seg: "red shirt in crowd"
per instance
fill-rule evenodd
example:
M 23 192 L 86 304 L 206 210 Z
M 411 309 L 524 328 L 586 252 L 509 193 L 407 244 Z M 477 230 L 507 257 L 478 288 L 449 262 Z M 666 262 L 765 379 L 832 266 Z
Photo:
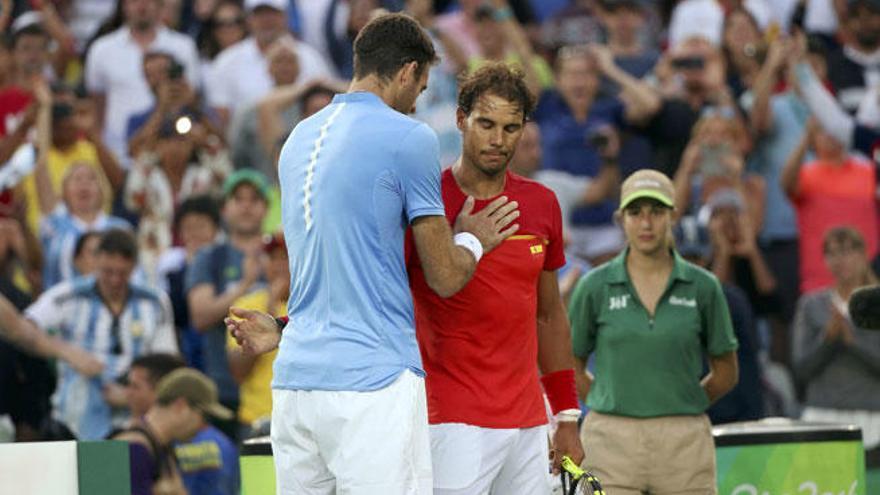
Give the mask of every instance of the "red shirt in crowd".
M 823 250 L 823 238 L 827 231 L 837 226 L 850 226 L 859 231 L 865 240 L 868 258 L 872 259 L 877 254 L 878 242 L 877 181 L 875 168 L 868 162 L 850 157 L 842 165 L 837 166 L 816 161 L 804 165 L 799 172 L 799 184 L 797 196 L 793 198 L 797 213 L 800 236 L 800 259 L 801 291 L 804 293 L 833 285 L 833 278 L 824 261 Z
M 416 328 L 426 376 L 429 423 L 461 423 L 490 428 L 524 428 L 545 424 L 547 420 L 537 365 L 537 287 L 542 270 L 553 271 L 564 265 L 561 213 L 556 197 L 550 190 L 536 182 L 507 172 L 503 195 L 519 203 L 519 231 L 482 258 L 471 281 L 451 298 L 441 298 L 428 287 L 417 256 L 412 253 L 412 237 L 408 236 L 408 265 L 415 306 Z M 466 199 L 450 170 L 443 172 L 441 188 L 447 219 L 453 225 Z M 477 201 L 474 210 L 478 211 L 496 198 Z
M 15 130 L 22 119 L 26 109 L 33 100 L 33 96 L 25 90 L 16 86 L 11 86 L 0 91 L 0 137 L 4 137 Z
M 24 113 L 33 100 L 33 96 L 28 92 L 16 86 L 10 86 L 0 91 L 0 138 L 4 138 L 9 134 L 14 131 L 24 117 Z M 0 185 L 0 217 L 9 216 L 12 212 L 11 210 L 14 199 L 12 189 L 5 189 Z

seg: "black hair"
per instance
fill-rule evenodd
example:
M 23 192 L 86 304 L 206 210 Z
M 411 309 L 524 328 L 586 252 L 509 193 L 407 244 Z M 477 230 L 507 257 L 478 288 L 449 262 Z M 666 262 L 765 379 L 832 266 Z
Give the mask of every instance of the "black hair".
M 186 363 L 179 356 L 166 353 L 155 353 L 140 356 L 134 359 L 130 365 L 130 369 L 137 368 L 142 368 L 147 371 L 151 384 L 155 386 L 163 377 L 180 368 L 186 367 Z
M 114 228 L 106 231 L 102 233 L 100 242 L 98 246 L 98 253 L 113 254 L 119 255 L 127 259 L 137 261 L 138 247 L 134 236 L 129 230 Z
M 414 19 L 404 14 L 395 13 L 382 15 L 370 21 L 360 32 L 354 42 L 354 75 L 358 80 L 374 74 L 384 81 L 389 81 L 406 63 L 417 62 L 420 74 L 438 60 L 433 44 L 425 32 Z
M 219 207 L 216 200 L 212 197 L 208 195 L 199 195 L 190 197 L 183 201 L 176 211 L 173 220 L 173 230 L 177 232 L 184 217 L 191 214 L 197 214 L 207 216 L 213 223 L 219 227 L 221 221 Z
M 54 102 L 51 107 L 52 123 L 54 126 L 62 121 L 62 120 L 73 117 L 74 113 L 74 107 L 68 103 L 64 102 Z
M 75 259 L 79 257 L 82 253 L 84 249 L 86 244 L 90 239 L 102 236 L 100 232 L 92 230 L 84 232 L 78 237 L 74 247 L 73 258 Z

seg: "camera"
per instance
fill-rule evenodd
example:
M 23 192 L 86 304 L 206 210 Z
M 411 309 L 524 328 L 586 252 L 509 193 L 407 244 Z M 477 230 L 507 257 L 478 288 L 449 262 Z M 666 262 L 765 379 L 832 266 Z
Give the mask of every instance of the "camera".
M 171 80 L 178 80 L 182 78 L 184 73 L 184 67 L 177 61 L 172 59 L 168 68 L 167 76 Z
M 593 129 L 588 131 L 585 137 L 586 144 L 600 152 L 604 150 L 609 144 L 609 139 L 608 135 L 601 131 L 601 129 Z
M 728 168 L 725 164 L 726 157 L 730 155 L 732 151 L 729 145 L 724 142 L 719 144 L 703 144 L 700 148 L 700 170 L 703 175 L 709 177 L 725 176 L 729 174 Z
M 671 64 L 673 68 L 678 70 L 693 69 L 703 69 L 705 66 L 705 58 L 697 56 L 692 56 L 690 57 L 679 57 L 672 59 Z

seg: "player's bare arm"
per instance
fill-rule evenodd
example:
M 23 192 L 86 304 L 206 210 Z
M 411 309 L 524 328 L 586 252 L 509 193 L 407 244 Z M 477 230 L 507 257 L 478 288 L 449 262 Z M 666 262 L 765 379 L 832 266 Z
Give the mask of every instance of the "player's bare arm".
M 538 364 L 544 379 L 545 388 L 548 388 L 548 380 L 556 381 L 556 377 L 577 369 L 572 349 L 568 318 L 560 296 L 556 271 L 543 271 L 538 282 L 537 326 L 538 336 Z M 562 414 L 557 414 L 557 428 L 552 439 L 554 455 L 552 459 L 554 472 L 559 472 L 562 456 L 568 456 L 577 464 L 581 463 L 585 455 L 579 437 L 577 416 L 567 417 L 564 410 Z M 577 406 L 576 398 L 569 397 L 569 401 L 574 403 L 564 406 L 553 403 L 555 398 L 553 394 L 548 393 L 555 414 L 557 408 Z M 574 383 L 568 383 L 568 393 L 574 393 Z
M 439 216 L 426 216 L 415 219 L 412 226 L 413 236 L 428 285 L 441 297 L 450 297 L 466 285 L 474 273 L 480 254 L 473 251 L 474 247 L 467 247 L 457 244 L 445 217 Z M 519 225 L 513 223 L 519 215 L 516 202 L 501 196 L 477 213 L 473 213 L 474 199 L 468 197 L 455 223 L 455 234 L 467 233 L 476 238 L 480 245 L 476 249 L 486 254 L 519 229 Z
M 65 342 L 59 338 L 48 335 L 39 328 L 31 321 L 21 315 L 15 307 L 4 297 L 0 295 L 0 337 L 10 342 L 26 352 L 42 357 L 59 359 L 68 363 L 75 370 L 86 377 L 97 376 L 103 369 L 103 363 L 94 356 L 81 348 Z

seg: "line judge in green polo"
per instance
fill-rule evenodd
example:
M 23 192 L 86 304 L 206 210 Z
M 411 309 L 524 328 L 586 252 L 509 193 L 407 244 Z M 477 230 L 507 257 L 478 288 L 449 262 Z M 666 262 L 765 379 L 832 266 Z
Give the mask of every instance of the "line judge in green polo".
M 595 354 L 595 376 L 583 372 L 578 391 L 591 410 L 585 420 L 581 433 L 587 465 L 602 481 L 610 495 L 716 494 L 715 452 L 710 423 L 704 412 L 710 404 L 731 390 L 737 381 L 736 339 L 723 292 L 717 279 L 710 273 L 682 259 L 674 249 L 671 232 L 674 221 L 674 186 L 667 176 L 653 170 L 639 170 L 623 181 L 617 218 L 625 234 L 627 247 L 615 258 L 590 272 L 576 287 L 569 306 L 574 352 L 582 370 L 591 354 Z M 703 374 L 704 355 L 709 362 L 709 374 Z

